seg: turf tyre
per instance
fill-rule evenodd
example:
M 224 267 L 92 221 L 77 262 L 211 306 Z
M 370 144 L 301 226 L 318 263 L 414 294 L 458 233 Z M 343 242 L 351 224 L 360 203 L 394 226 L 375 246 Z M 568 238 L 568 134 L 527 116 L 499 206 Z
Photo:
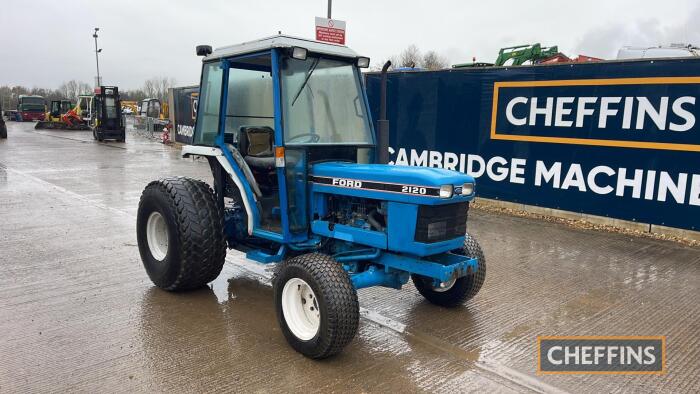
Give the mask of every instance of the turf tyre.
M 226 254 L 226 243 L 223 230 L 223 214 L 216 201 L 213 191 L 206 182 L 183 177 L 172 177 L 151 182 L 142 193 L 137 214 L 137 238 L 139 250 L 143 264 L 149 277 L 156 286 L 168 291 L 185 291 L 199 288 L 214 280 L 221 272 Z M 163 256 L 154 256 L 153 250 L 149 245 L 148 227 L 149 217 L 159 215 L 165 221 L 167 244 L 163 250 Z
M 281 330 L 291 347 L 305 356 L 314 359 L 326 358 L 337 354 L 352 341 L 357 331 L 359 322 L 359 305 L 356 291 L 351 282 L 348 274 L 338 262 L 328 255 L 319 253 L 311 253 L 294 257 L 282 263 L 273 280 L 275 304 L 277 317 Z M 286 319 L 282 300 L 285 286 L 288 282 L 302 279 L 311 289 L 316 298 L 318 310 L 320 311 L 320 323 L 316 333 L 312 338 L 304 340 L 293 333 Z
M 419 293 L 430 302 L 437 305 L 445 307 L 454 307 L 460 305 L 474 297 L 480 290 L 485 280 L 486 272 L 486 260 L 483 252 L 477 240 L 471 234 L 466 234 L 465 237 L 462 252 L 465 256 L 476 258 L 478 263 L 478 267 L 476 271 L 463 277 L 456 279 L 454 283 L 449 288 L 443 289 L 436 289 L 433 284 L 433 280 L 428 278 L 413 274 L 412 279 L 415 286 Z

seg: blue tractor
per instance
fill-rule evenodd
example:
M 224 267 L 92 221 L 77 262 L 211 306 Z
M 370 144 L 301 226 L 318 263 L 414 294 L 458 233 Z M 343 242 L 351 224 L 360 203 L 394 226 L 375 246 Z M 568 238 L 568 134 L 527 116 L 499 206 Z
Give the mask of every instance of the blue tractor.
M 143 191 L 137 214 L 137 235 L 140 254 L 147 273 L 155 285 L 169 291 L 184 291 L 199 288 L 214 280 L 221 272 L 227 248 L 245 252 L 247 258 L 263 264 L 278 263 L 273 280 L 275 306 L 280 328 L 291 346 L 309 358 L 324 358 L 340 352 L 356 335 L 359 319 L 357 290 L 378 285 L 399 289 L 411 279 L 419 292 L 432 303 L 447 307 L 461 304 L 476 295 L 485 279 L 485 258 L 476 240 L 465 232 L 469 203 L 474 197 L 474 179 L 463 173 L 441 169 L 376 164 L 377 157 L 388 148 L 386 129 L 376 140 L 360 69 L 369 65 L 368 59 L 343 46 L 281 35 L 214 50 L 209 46 L 197 46 L 197 55 L 204 56 L 194 142 L 181 150 L 184 157 L 206 157 L 213 175 L 213 190 L 206 182 L 182 177 L 167 178 L 152 182 Z

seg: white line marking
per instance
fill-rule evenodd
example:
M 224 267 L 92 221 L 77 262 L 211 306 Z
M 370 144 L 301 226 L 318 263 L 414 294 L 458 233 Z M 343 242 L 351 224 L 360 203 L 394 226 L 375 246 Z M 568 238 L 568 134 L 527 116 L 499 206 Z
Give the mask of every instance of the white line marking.
M 380 314 L 380 313 L 361 307 L 360 308 L 360 316 L 377 324 L 395 331 L 399 333 L 404 333 L 406 329 L 406 325 L 387 317 Z
M 539 393 L 548 393 L 559 394 L 566 393 L 568 392 L 543 382 L 535 377 L 528 375 L 506 366 L 494 363 L 476 362 L 476 367 L 483 370 L 499 376 L 507 380 L 526 388 Z
M 47 181 L 41 179 L 26 172 L 7 167 L 3 167 L 8 171 L 27 178 L 32 181 L 59 192 L 70 196 L 78 200 L 85 202 L 98 208 L 110 211 L 117 214 L 131 218 L 135 218 L 135 216 L 127 212 L 110 206 L 76 193 Z

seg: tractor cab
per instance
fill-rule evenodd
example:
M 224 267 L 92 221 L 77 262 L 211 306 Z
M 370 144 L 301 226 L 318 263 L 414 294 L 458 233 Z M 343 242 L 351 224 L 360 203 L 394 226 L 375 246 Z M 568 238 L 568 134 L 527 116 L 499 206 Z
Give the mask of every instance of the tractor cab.
M 198 115 L 194 137 L 195 150 L 205 147 L 215 147 L 221 150 L 223 156 L 241 169 L 240 179 L 245 180 L 243 201 L 246 205 L 249 223 L 244 233 L 253 232 L 273 241 L 284 242 L 304 241 L 309 238 L 308 186 L 310 163 L 325 161 L 371 163 L 374 159 L 375 141 L 367 103 L 363 88 L 360 67 L 367 67 L 370 59 L 359 56 L 347 47 L 283 36 L 278 36 L 220 49 L 204 58 Z
M 199 54 L 204 56 L 199 105 L 193 145 L 183 148 L 183 155 L 187 156 L 214 149 L 216 155 L 209 157 L 215 172 L 217 192 L 223 205 L 229 199 L 243 209 L 235 214 L 246 219 L 231 222 L 232 229 L 228 234 L 230 245 L 247 244 L 251 238 L 271 241 L 273 246 L 319 244 L 324 238 L 351 239 L 365 247 L 411 252 L 418 255 L 427 255 L 460 247 L 464 235 L 468 202 L 473 196 L 473 179 L 465 174 L 434 168 L 398 167 L 375 163 L 376 142 L 360 69 L 369 65 L 369 59 L 358 55 L 347 47 L 281 35 L 212 51 L 210 47 L 198 47 Z M 393 225 L 397 229 L 413 231 L 417 236 L 401 236 L 388 230 Z M 256 259 L 279 258 L 255 251 L 250 257 Z

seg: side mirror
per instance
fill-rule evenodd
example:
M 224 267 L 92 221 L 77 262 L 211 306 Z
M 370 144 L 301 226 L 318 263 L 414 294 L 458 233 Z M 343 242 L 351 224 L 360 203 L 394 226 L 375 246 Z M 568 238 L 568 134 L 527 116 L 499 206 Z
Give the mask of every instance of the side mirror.
M 209 45 L 200 45 L 196 46 L 196 52 L 197 56 L 207 56 L 212 53 L 212 47 Z

